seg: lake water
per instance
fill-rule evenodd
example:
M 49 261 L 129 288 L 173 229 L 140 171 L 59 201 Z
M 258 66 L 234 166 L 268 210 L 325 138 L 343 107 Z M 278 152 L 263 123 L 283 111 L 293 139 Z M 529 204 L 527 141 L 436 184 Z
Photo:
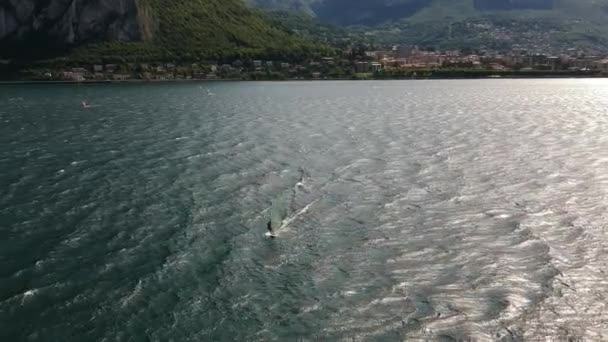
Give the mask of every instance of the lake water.
M 606 339 L 608 331 L 608 80 L 549 80 L 402 81 L 384 82 L 206 83 L 115 85 L 0 85 L 0 341 L 247 341 L 344 340 L 348 341 L 451 340 L 466 339 L 516 341 L 548 337 Z M 289 212 L 276 240 L 264 236 L 272 201 L 280 201 Z M 80 103 L 87 98 L 92 106 L 84 110 Z

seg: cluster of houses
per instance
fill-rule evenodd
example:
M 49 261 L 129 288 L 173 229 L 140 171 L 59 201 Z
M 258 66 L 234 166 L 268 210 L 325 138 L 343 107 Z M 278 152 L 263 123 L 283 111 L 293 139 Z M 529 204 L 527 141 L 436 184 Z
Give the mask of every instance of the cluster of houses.
M 213 73 L 218 66 L 213 65 L 208 73 L 204 68 L 200 68 L 197 64 L 193 64 L 188 67 L 179 66 L 173 63 L 157 63 L 153 64 L 143 63 L 128 63 L 123 65 L 119 64 L 97 64 L 86 67 L 75 67 L 68 70 L 62 70 L 58 72 L 47 71 L 44 76 L 48 79 L 67 81 L 82 81 L 91 80 L 102 81 L 106 80 L 123 81 L 133 79 L 156 80 L 164 80 L 187 79 L 198 78 L 202 79 L 218 77 Z
M 608 58 L 582 54 L 574 49 L 558 55 L 552 55 L 515 50 L 508 53 L 488 51 L 476 53 L 465 53 L 459 50 L 437 51 L 422 50 L 414 46 L 394 46 L 383 50 L 366 51 L 355 56 L 350 49 L 341 52 L 340 57 L 327 57 L 296 64 L 283 61 L 256 60 L 242 61 L 238 60 L 228 64 L 222 64 L 212 61 L 180 65 L 173 63 L 148 63 L 100 64 L 64 69 L 36 71 L 34 77 L 38 79 L 81 82 L 85 81 L 166 80 L 179 80 L 254 79 L 256 75 L 263 78 L 272 73 L 283 79 L 317 79 L 347 77 L 357 74 L 373 74 L 381 71 L 406 70 L 463 69 L 501 70 L 592 71 L 608 73 Z
M 297 77 L 305 74 L 312 78 L 322 78 L 321 66 L 333 65 L 333 58 L 324 58 L 319 61 L 311 61 L 301 65 L 278 61 L 251 60 L 246 62 L 236 61 L 230 64 L 219 64 L 212 62 L 195 63 L 184 65 L 180 65 L 173 63 L 130 63 L 122 65 L 118 64 L 92 65 L 85 67 L 76 67 L 58 70 L 49 70 L 39 71 L 34 74 L 37 79 L 80 82 L 85 81 L 114 81 L 137 80 L 203 80 L 226 79 L 241 79 L 252 73 L 259 73 L 271 71 L 281 73 L 288 77 Z
M 542 53 L 531 53 L 521 50 L 516 50 L 506 53 L 501 53 L 493 51 L 485 51 L 479 54 L 465 53 L 457 50 L 443 51 L 428 51 L 408 46 L 395 46 L 387 50 L 367 51 L 366 56 L 371 60 L 366 63 L 357 63 L 358 72 L 365 70 L 372 72 L 381 69 L 430 69 L 459 67 L 460 68 L 471 68 L 489 70 L 548 70 L 555 71 L 559 70 L 580 71 L 594 70 L 608 72 L 608 58 L 604 56 L 585 55 L 574 49 L 569 50 L 556 56 Z

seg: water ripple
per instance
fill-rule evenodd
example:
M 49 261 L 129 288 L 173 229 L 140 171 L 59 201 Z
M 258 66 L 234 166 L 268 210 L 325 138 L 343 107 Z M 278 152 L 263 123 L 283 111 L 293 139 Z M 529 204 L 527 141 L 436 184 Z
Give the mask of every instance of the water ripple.
M 273 341 L 304 339 L 337 340 L 532 340 L 548 338 L 602 340 L 606 331 L 606 225 L 608 221 L 608 88 L 604 80 L 489 80 L 483 81 L 216 83 L 202 86 L 216 94 L 211 98 L 196 84 L 65 86 L 4 86 L 0 95 L 0 218 L 0 323 L 0 339 L 37 341 L 74 339 L 107 341 L 224 340 Z M 291 215 L 277 240 L 263 237 L 272 199 L 288 193 Z M 79 98 L 89 98 L 97 107 L 82 111 Z

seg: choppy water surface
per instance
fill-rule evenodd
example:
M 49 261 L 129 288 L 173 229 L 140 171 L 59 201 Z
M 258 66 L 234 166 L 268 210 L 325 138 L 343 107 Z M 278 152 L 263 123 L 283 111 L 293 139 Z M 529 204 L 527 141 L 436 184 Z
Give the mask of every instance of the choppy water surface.
M 469 81 L 246 83 L 68 86 L 1 86 L 0 100 L 0 341 L 195 341 L 378 340 L 529 340 L 543 337 L 605 339 L 608 332 L 608 211 L 608 80 L 487 80 Z M 275 241 L 263 236 L 273 198 L 287 198 L 290 217 Z M 80 108 L 84 97 L 94 107 Z

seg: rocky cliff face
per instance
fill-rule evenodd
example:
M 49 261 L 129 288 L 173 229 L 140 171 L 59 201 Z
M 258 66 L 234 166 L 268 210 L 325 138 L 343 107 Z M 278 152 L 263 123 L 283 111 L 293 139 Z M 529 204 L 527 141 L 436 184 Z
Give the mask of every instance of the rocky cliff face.
M 138 13 L 138 0 L 0 0 L 0 46 L 10 50 L 26 44 L 36 44 L 59 49 L 92 41 L 103 40 L 134 41 L 142 39 L 142 31 Z

